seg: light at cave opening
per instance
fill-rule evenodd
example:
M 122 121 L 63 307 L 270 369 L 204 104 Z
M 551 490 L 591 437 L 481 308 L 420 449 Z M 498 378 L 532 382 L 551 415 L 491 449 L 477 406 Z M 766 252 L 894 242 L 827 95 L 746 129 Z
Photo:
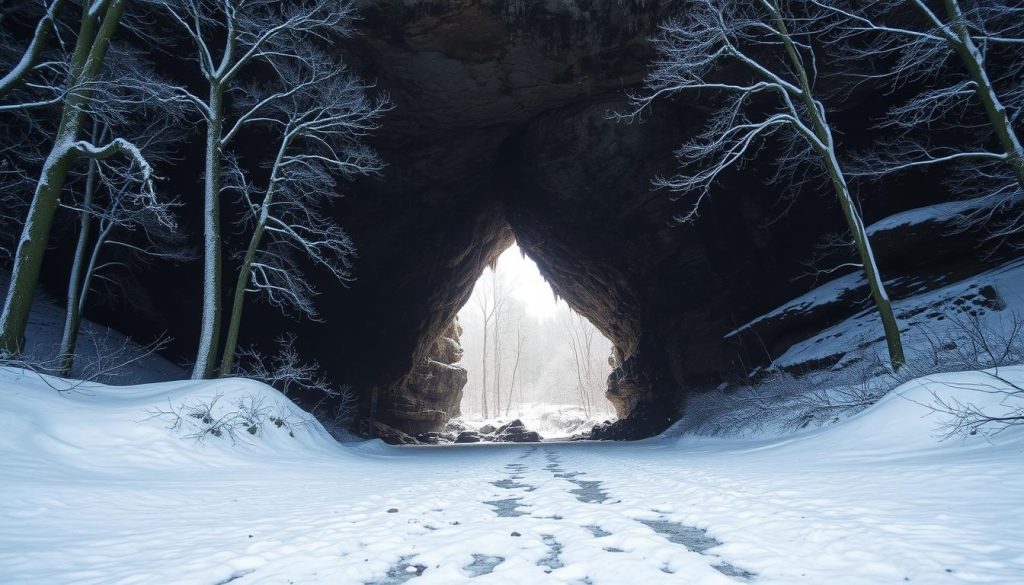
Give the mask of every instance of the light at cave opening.
M 458 314 L 463 330 L 461 342 L 465 352 L 461 364 L 469 372 L 461 407 L 464 420 L 481 424 L 485 421 L 522 419 L 527 428 L 538 431 L 547 438 L 571 435 L 589 429 L 595 424 L 614 418 L 613 408 L 604 396 L 610 368 L 609 359 L 613 345 L 589 321 L 556 297 L 532 260 L 514 244 L 499 256 L 494 268 L 486 268 L 474 288 L 472 296 Z

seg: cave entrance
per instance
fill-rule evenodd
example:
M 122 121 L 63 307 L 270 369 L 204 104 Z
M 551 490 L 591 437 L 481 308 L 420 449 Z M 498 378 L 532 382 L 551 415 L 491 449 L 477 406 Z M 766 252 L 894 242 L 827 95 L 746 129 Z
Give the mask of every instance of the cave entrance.
M 462 330 L 461 342 L 464 352 L 461 363 L 469 375 L 462 394 L 460 422 L 470 429 L 489 429 L 517 419 L 522 421 L 527 431 L 535 431 L 547 439 L 568 437 L 589 430 L 596 424 L 615 419 L 614 408 L 605 396 L 613 344 L 589 321 L 556 296 L 532 260 L 514 242 L 480 276 L 469 299 L 458 315 Z

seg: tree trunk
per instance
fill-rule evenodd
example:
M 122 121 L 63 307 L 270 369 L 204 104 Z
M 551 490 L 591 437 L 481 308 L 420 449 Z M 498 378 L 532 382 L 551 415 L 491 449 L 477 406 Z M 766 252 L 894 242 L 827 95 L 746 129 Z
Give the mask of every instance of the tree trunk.
M 985 67 L 983 58 L 968 29 L 956 0 L 945 0 L 948 15 L 952 22 L 952 28 L 961 42 L 952 45 L 965 66 L 971 79 L 975 84 L 975 92 L 982 104 L 999 141 L 1007 156 L 1007 163 L 1021 188 L 1024 189 L 1024 147 L 1013 128 L 1008 114 L 997 94 Z
M 251 272 L 251 268 L 264 230 L 264 223 L 259 223 L 254 232 L 239 272 L 235 287 L 232 307 L 222 360 L 219 370 L 219 377 L 231 376 L 233 371 L 233 364 L 236 352 L 242 312 L 244 307 L 244 297 Z
M 485 318 L 483 322 L 482 366 L 481 385 L 482 415 L 484 419 L 488 419 L 488 405 L 486 385 L 487 377 L 487 349 L 488 327 L 488 320 Z
M 208 106 L 210 115 L 207 125 L 207 137 L 205 157 L 204 208 L 204 259 L 202 311 L 201 326 L 196 360 L 191 379 L 208 379 L 213 378 L 221 326 L 221 267 L 220 198 L 221 176 L 221 140 L 223 129 L 223 85 L 218 81 L 211 81 Z
M 90 159 L 89 167 L 79 220 L 80 226 L 67 292 L 65 321 L 60 344 L 58 372 L 59 376 L 66 377 L 70 375 L 73 365 L 82 308 L 81 303 L 82 297 L 81 292 L 82 280 L 91 233 L 92 218 L 91 209 L 93 203 L 98 167 L 98 163 Z M 94 130 L 93 136 L 98 135 Z
M 520 318 L 520 322 L 517 326 L 516 353 L 515 358 L 510 386 L 508 392 L 508 396 L 507 405 L 505 411 L 505 416 L 508 418 L 515 389 L 515 385 L 521 357 L 523 343 L 523 339 L 521 333 L 521 315 Z
M 854 203 L 836 154 L 834 140 L 823 110 L 814 98 L 806 69 L 777 6 L 771 4 L 772 18 L 780 34 L 789 62 L 798 76 L 801 90 L 801 98 L 811 120 L 814 132 L 824 149 L 817 148 L 823 164 L 829 173 L 838 199 L 860 257 L 871 294 L 882 322 L 890 360 L 893 370 L 899 370 L 905 363 L 905 357 L 897 321 L 882 279 L 880 275 L 865 227 Z
M 888 295 L 876 264 L 870 241 L 862 220 L 856 209 L 848 188 L 837 167 L 829 170 L 833 177 L 833 182 L 842 210 L 854 239 L 855 246 L 862 262 L 871 293 L 881 319 L 891 363 L 894 370 L 899 370 L 906 362 L 898 324 Z
M 89 4 L 85 2 L 77 41 L 72 57 L 67 86 L 80 88 L 70 93 L 65 102 L 55 142 L 43 165 L 15 255 L 8 291 L 0 320 L 0 350 L 19 355 L 24 349 L 25 332 L 39 275 L 60 193 L 66 181 L 71 165 L 79 157 L 72 146 L 78 139 L 92 93 L 87 86 L 98 74 L 124 7 L 124 0 L 111 0 L 103 16 L 102 24 L 97 28 L 98 16 L 89 14 Z
M 498 310 L 498 295 L 497 286 L 493 287 L 495 305 L 494 310 L 494 320 L 492 332 L 493 336 L 493 364 L 494 372 L 493 383 L 495 396 L 494 399 L 494 413 L 495 417 L 500 417 L 501 413 L 500 380 L 501 382 L 501 355 L 500 332 L 500 314 Z

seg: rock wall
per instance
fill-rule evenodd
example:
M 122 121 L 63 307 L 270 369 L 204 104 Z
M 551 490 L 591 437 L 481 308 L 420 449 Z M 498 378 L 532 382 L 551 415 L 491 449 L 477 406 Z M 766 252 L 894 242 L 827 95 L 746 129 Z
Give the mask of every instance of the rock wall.
M 651 54 L 646 40 L 667 9 L 664 2 L 441 0 L 384 0 L 366 3 L 360 37 L 348 47 L 355 68 L 390 94 L 395 103 L 374 143 L 390 165 L 381 180 L 356 183 L 338 215 L 359 247 L 358 280 L 349 290 L 336 291 L 324 313 L 330 322 L 348 324 L 324 338 L 322 362 L 368 397 L 375 387 L 389 396 L 392 424 L 406 432 L 436 431 L 456 399 L 461 372 L 435 367 L 430 358 L 484 267 L 516 238 L 560 296 L 594 323 L 615 345 L 619 364 L 610 378 L 608 396 L 625 422 L 607 436 L 632 438 L 657 432 L 676 419 L 688 393 L 748 367 L 758 349 L 741 346 L 749 341 L 724 338 L 728 331 L 810 288 L 811 280 L 798 280 L 820 236 L 845 229 L 827 186 L 806 188 L 801 194 L 763 182 L 773 169 L 763 161 L 724 176 L 695 225 L 673 226 L 672 217 L 689 206 L 651 188 L 651 179 L 674 170 L 672 151 L 703 125 L 706 104 L 680 101 L 659 104 L 642 123 L 626 124 L 609 118 L 608 113 L 625 109 L 624 92 L 640 83 Z M 936 249 L 933 235 L 912 240 L 913 252 L 897 238 L 879 243 L 882 270 L 892 275 L 921 270 L 941 272 L 953 264 L 975 266 L 977 252 L 965 239 Z M 863 199 L 868 221 L 947 196 L 926 178 L 898 199 L 885 192 Z M 848 304 L 812 323 L 778 328 L 763 343 L 778 349 L 784 341 L 851 313 L 857 306 Z M 869 111 L 835 112 L 844 137 L 854 143 Z
M 463 388 L 467 382 L 467 371 L 459 365 L 464 351 L 458 341 L 463 330 L 455 318 L 435 342 L 428 355 L 416 364 L 400 385 L 385 395 L 385 403 L 381 411 L 381 422 L 411 435 L 441 431 L 450 419 L 460 415 L 460 405 L 463 395 Z

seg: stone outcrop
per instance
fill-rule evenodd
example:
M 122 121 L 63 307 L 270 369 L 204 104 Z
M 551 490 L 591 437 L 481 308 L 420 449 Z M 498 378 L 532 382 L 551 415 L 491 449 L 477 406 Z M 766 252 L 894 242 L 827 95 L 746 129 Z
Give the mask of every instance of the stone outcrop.
M 462 331 L 457 319 L 453 319 L 433 345 L 432 350 L 405 378 L 397 388 L 386 394 L 387 403 L 380 416 L 381 420 L 390 426 L 398 428 L 409 434 L 416 435 L 436 433 L 445 427 L 450 419 L 460 415 L 460 406 L 467 377 L 467 371 L 458 364 L 464 354 L 459 341 Z
M 535 431 L 529 431 L 521 420 L 517 419 L 502 425 L 495 430 L 494 435 L 495 442 L 539 442 L 543 438 Z

